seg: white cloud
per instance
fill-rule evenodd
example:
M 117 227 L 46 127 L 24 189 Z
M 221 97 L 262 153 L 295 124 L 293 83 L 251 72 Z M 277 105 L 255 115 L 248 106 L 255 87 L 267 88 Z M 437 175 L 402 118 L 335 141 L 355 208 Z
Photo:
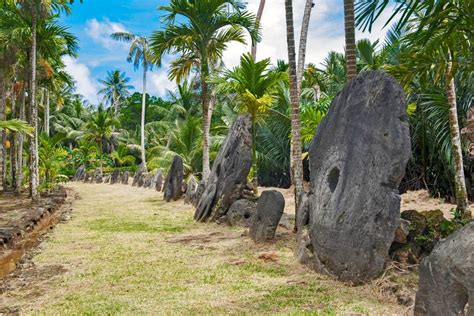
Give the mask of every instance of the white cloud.
M 81 63 L 69 56 L 63 57 L 63 61 L 66 67 L 66 71 L 72 76 L 76 83 L 76 88 L 77 92 L 85 97 L 89 102 L 93 103 L 97 101 L 97 96 L 98 86 L 96 81 L 92 78 L 91 73 L 89 69 L 86 65 Z
M 114 40 L 110 37 L 112 33 L 119 32 L 129 32 L 124 25 L 120 23 L 112 22 L 106 18 L 102 21 L 98 21 L 96 18 L 89 20 L 86 23 L 85 31 L 92 40 L 107 49 L 112 50 L 119 48 L 125 49 L 127 46 L 126 44 Z
M 314 0 L 315 5 L 312 12 L 308 37 L 306 62 L 311 63 L 320 64 L 331 50 L 343 52 L 344 46 L 344 32 L 343 9 L 342 1 L 326 0 Z M 267 1 L 262 18 L 262 40 L 258 45 L 257 59 L 261 59 L 270 57 L 274 63 L 277 59 L 282 59 L 287 60 L 287 53 L 285 7 L 285 0 L 272 0 L 271 3 Z M 224 54 L 224 61 L 228 67 L 236 66 L 239 62 L 240 55 L 250 51 L 250 45 L 244 45 L 236 43 L 231 43 Z M 386 10 L 374 26 L 372 34 L 357 31 L 356 39 L 368 38 L 372 41 L 385 38 L 386 29 L 382 30 L 383 23 L 391 14 L 390 10 Z M 303 13 L 306 0 L 293 0 L 293 6 L 295 33 L 295 39 L 296 45 L 298 48 Z M 260 0 L 248 0 L 248 10 L 252 12 L 257 12 L 258 7 Z
M 157 95 L 161 97 L 165 96 L 168 90 L 172 91 L 176 88 L 176 83 L 170 81 L 167 75 L 166 71 L 167 67 L 165 67 L 157 72 L 153 72 L 149 74 L 150 81 L 149 79 L 150 84 L 148 86 L 148 93 Z M 136 86 L 141 88 L 142 84 Z

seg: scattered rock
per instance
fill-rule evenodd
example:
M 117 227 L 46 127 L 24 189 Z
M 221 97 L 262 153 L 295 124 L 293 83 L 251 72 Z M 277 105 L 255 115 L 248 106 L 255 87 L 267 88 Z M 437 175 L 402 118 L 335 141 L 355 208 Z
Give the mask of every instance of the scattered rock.
M 402 219 L 401 218 L 399 228 L 398 226 L 395 232 L 394 242 L 401 243 L 406 243 L 407 239 L 408 236 L 410 231 L 409 230 L 410 222 L 406 220 Z
M 90 173 L 86 173 L 84 177 L 84 182 L 86 183 L 91 182 L 92 178 L 92 174 Z
M 447 220 L 439 209 L 420 213 L 415 210 L 406 210 L 401 213 L 401 224 L 397 229 L 395 233 L 395 237 L 390 249 L 389 253 L 392 259 L 404 265 L 418 264 L 423 258 L 429 255 L 440 239 L 448 236 L 460 227 L 459 223 Z
M 95 183 L 102 183 L 103 179 L 102 178 L 102 171 L 100 169 L 96 169 L 94 173 L 92 182 Z
M 103 179 L 103 183 L 109 183 L 110 181 L 111 176 L 112 175 L 109 174 L 105 175 Z
M 202 181 L 200 181 L 194 194 L 193 198 L 191 202 L 193 206 L 197 208 L 199 202 L 205 190 L 205 183 L 202 179 Z
M 86 170 L 84 165 L 81 165 L 77 170 L 73 179 L 75 181 L 80 181 L 84 179 Z
M 315 256 L 309 233 L 309 194 L 305 193 L 301 197 L 298 204 L 299 206 L 296 215 L 297 228 L 296 237 L 297 241 L 297 245 L 295 251 L 295 256 L 298 262 L 306 265 L 315 270 L 321 271 L 325 268 L 320 265 L 320 269 L 316 269 L 314 265 L 318 263 L 318 260 L 315 259 Z
M 146 169 L 144 164 L 142 162 L 139 167 L 135 174 L 133 179 L 132 186 L 137 186 L 141 178 L 143 173 L 146 172 Z
M 145 188 L 149 188 L 151 185 L 153 178 L 151 174 L 149 173 L 145 173 L 142 175 L 143 187 Z
M 192 177 L 191 176 L 186 186 L 185 197 L 185 198 L 184 202 L 187 204 L 192 203 L 193 200 L 197 189 L 198 185 L 196 178 Z
M 164 188 L 164 199 L 168 202 L 172 201 L 170 200 L 176 201 L 181 198 L 182 194 L 183 194 L 182 190 L 184 174 L 183 176 L 183 164 L 182 160 L 180 156 L 176 155 L 174 158 L 165 181 Z
M 252 239 L 257 242 L 263 242 L 273 240 L 274 238 L 277 227 L 283 213 L 285 202 L 283 195 L 279 192 L 275 190 L 264 191 L 260 197 L 257 204 L 257 210 L 251 224 L 249 234 Z
M 122 174 L 121 179 L 121 183 L 127 185 L 128 185 L 129 179 L 129 171 L 126 171 Z
M 250 227 L 253 218 L 256 212 L 257 206 L 255 202 L 245 199 L 239 199 L 232 204 L 227 213 L 227 217 L 226 222 L 231 226 L 235 226 Z
M 118 170 L 114 170 L 111 176 L 110 184 L 113 185 L 117 183 L 118 183 L 120 175 L 120 171 Z
M 419 288 L 417 293 L 414 314 L 419 315 L 464 315 L 465 307 L 469 303 L 468 311 L 466 315 L 474 315 L 474 222 L 471 222 L 447 238 L 440 241 L 435 247 L 432 253 L 423 260 L 419 268 Z
M 225 216 L 232 203 L 241 197 L 252 162 L 252 148 L 251 125 L 250 115 L 240 115 L 233 124 L 213 164 L 210 175 L 206 183 L 204 191 L 199 201 L 194 215 L 194 219 L 201 222 L 208 221 L 209 219 L 216 220 Z
M 157 186 L 159 181 L 162 181 L 162 176 L 160 170 L 156 170 L 153 176 L 152 177 L 149 188 L 155 190 L 156 190 Z M 161 182 L 159 185 L 161 186 Z
M 156 170 L 154 178 L 155 188 L 156 191 L 159 192 L 162 190 L 163 180 L 163 176 L 161 170 L 157 169 L 159 170 Z
M 242 194 L 242 197 L 249 200 L 256 201 L 258 200 L 258 197 L 255 193 L 256 191 L 252 183 L 247 182 L 245 186 L 244 187 Z
M 426 229 L 427 224 L 425 216 L 419 212 L 415 210 L 406 210 L 401 213 L 401 218 L 408 221 L 410 223 L 409 228 L 409 236 L 408 234 L 409 239 L 415 239 L 415 237 L 421 235 Z
M 311 265 L 322 272 L 329 273 L 344 281 L 365 282 L 379 276 L 383 271 L 400 217 L 400 197 L 398 189 L 399 184 L 404 175 L 411 149 L 408 119 L 406 112 L 406 101 L 403 89 L 397 81 L 390 76 L 380 71 L 366 71 L 350 81 L 334 99 L 326 116 L 319 125 L 309 151 L 311 178 L 311 193 L 308 197 L 308 229 L 311 242 L 312 259 L 318 261 Z
M 281 218 L 279 224 L 279 226 L 284 228 L 288 230 L 292 230 L 293 228 L 293 227 L 290 221 L 291 217 L 287 214 L 284 213 Z

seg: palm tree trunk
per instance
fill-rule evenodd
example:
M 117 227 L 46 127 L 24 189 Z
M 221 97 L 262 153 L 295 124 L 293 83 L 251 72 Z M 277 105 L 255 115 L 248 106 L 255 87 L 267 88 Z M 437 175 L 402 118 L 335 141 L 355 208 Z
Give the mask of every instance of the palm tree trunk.
M 38 163 L 38 115 L 37 106 L 35 98 L 36 92 L 36 49 L 37 51 L 36 35 L 37 17 L 36 6 L 35 4 L 32 13 L 32 41 L 30 61 L 31 65 L 30 88 L 30 123 L 33 128 L 33 134 L 30 145 L 30 195 L 33 200 L 37 200 L 39 196 L 38 191 L 39 176 Z
M 209 95 L 207 79 L 208 75 L 206 65 L 202 66 L 201 77 L 202 100 L 203 128 L 203 164 L 202 179 L 206 182 L 208 178 L 210 173 L 210 139 L 209 135 L 211 122 L 210 122 L 212 114 L 209 110 Z
M 20 195 L 23 181 L 23 151 L 24 137 L 22 133 L 18 133 L 17 138 L 18 136 L 17 147 L 17 185 L 15 188 L 15 192 Z M 25 121 L 26 119 L 25 115 L 26 101 L 26 92 L 24 88 L 21 90 L 22 94 L 22 99 L 20 107 L 19 119 Z
M 303 184 L 303 170 L 300 132 L 299 109 L 299 99 L 297 83 L 296 54 L 295 49 L 294 30 L 293 13 L 292 0 L 285 0 L 286 19 L 287 31 L 288 58 L 289 62 L 290 95 L 291 101 L 291 115 L 292 137 L 292 149 L 293 171 L 293 181 L 295 188 L 295 206 L 296 204 L 295 214 L 298 207 L 298 203 L 300 196 L 304 193 Z
M 305 65 L 306 50 L 307 42 L 307 38 L 310 19 L 312 9 L 313 5 L 313 0 L 306 0 L 306 4 L 305 6 L 301 30 L 299 47 L 298 62 L 297 78 L 298 82 L 298 91 L 301 95 L 301 84 L 303 76 Z
M 141 155 L 142 161 L 145 171 L 147 170 L 146 162 L 145 143 L 145 126 L 146 96 L 146 74 L 147 70 L 146 66 L 144 66 L 143 77 L 143 84 L 142 101 L 141 122 Z
M 253 177 L 252 182 L 254 190 L 254 194 L 258 196 L 258 168 L 256 152 L 256 116 L 252 114 L 252 161 Z
M 46 98 L 45 107 L 44 128 L 45 132 L 48 137 L 50 136 L 50 96 L 49 91 L 47 88 L 45 91 L 45 100 Z
M 17 134 L 19 133 L 13 133 L 13 134 L 11 138 L 10 155 L 11 171 L 11 177 L 12 181 L 11 184 L 12 188 L 16 188 L 17 184 L 16 173 L 17 166 L 16 151 L 16 144 Z M 15 87 L 15 83 L 14 81 L 12 86 L 11 93 L 11 103 L 12 117 L 16 119 L 16 106 Z
M 257 26 L 260 27 L 260 23 L 265 5 L 265 0 L 260 0 L 259 8 L 258 9 L 256 18 Z M 257 51 L 257 44 L 256 42 L 252 44 L 251 53 L 252 56 L 254 61 L 256 61 Z
M 356 51 L 355 35 L 354 12 L 354 0 L 344 0 L 344 13 L 345 35 L 345 48 L 347 76 L 347 80 L 350 80 L 356 76 L 357 76 Z
M 459 127 L 457 112 L 456 91 L 454 77 L 453 75 L 448 83 L 447 92 L 449 111 L 449 121 L 453 156 L 455 172 L 455 193 L 457 204 L 457 209 L 462 217 L 470 217 L 470 214 L 467 213 L 468 205 L 467 193 L 463 165 L 463 160 Z M 448 66 L 448 79 L 452 68 L 452 63 L 450 62 Z
M 5 141 L 4 136 L 6 135 L 5 130 L 1 129 L 0 132 L 0 187 L 2 188 L 2 192 L 6 190 L 6 185 L 5 181 L 6 177 L 6 161 L 7 157 L 6 154 Z M 6 120 L 5 111 L 6 96 L 5 85 L 5 81 L 3 80 L 0 84 L 0 121 Z M 3 79 L 3 73 L 1 78 Z
M 119 104 L 117 96 L 116 97 L 114 92 L 113 99 L 113 105 L 114 109 L 115 117 L 118 117 L 119 113 Z

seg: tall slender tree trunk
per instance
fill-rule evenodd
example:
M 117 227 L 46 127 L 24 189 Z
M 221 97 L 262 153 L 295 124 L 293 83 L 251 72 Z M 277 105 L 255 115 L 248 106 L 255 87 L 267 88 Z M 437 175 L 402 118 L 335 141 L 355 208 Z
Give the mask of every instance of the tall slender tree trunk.
M 257 130 L 256 125 L 256 115 L 252 114 L 252 161 L 253 177 L 252 182 L 254 189 L 254 194 L 257 195 L 258 193 L 258 168 L 256 150 L 256 134 Z
M 143 72 L 143 84 L 142 101 L 141 122 L 141 156 L 143 165 L 145 170 L 147 170 L 146 160 L 145 143 L 145 128 L 146 106 L 146 78 L 147 68 L 145 64 Z
M 260 27 L 260 25 L 264 9 L 265 5 L 265 0 L 260 0 L 259 8 L 258 9 L 256 18 L 257 26 Z M 252 44 L 251 53 L 252 56 L 254 61 L 256 61 L 257 53 L 257 44 L 256 42 Z
M 11 138 L 10 155 L 11 171 L 11 178 L 12 180 L 11 185 L 13 189 L 16 188 L 17 184 L 16 173 L 17 166 L 16 151 L 16 146 L 17 134 L 19 133 L 13 133 L 12 137 Z M 14 81 L 12 86 L 11 93 L 11 113 L 13 118 L 16 118 L 16 104 L 15 85 L 15 81 Z
M 203 114 L 203 172 L 202 177 L 204 181 L 207 181 L 210 173 L 210 126 L 211 125 L 210 121 L 208 95 L 208 90 L 207 83 L 203 79 L 202 86 L 202 94 L 203 110 L 202 108 Z
M 30 123 L 33 128 L 33 136 L 31 137 L 30 148 L 30 195 L 33 200 L 37 200 L 39 198 L 38 189 L 39 180 L 38 159 L 38 115 L 37 106 L 35 98 L 36 92 L 36 51 L 37 47 L 36 39 L 37 17 L 36 1 L 34 1 L 34 5 L 32 13 L 32 41 L 30 61 L 31 65 L 30 86 Z
M 295 203 L 296 207 L 295 214 L 297 209 L 300 196 L 304 193 L 303 182 L 303 174 L 302 155 L 300 131 L 299 108 L 299 99 L 297 81 L 296 56 L 295 47 L 294 31 L 293 12 L 292 0 L 285 0 L 286 19 L 287 31 L 288 58 L 289 62 L 290 95 L 291 103 L 292 149 L 293 171 L 293 181 L 295 188 Z
M 114 97 L 113 103 L 115 115 L 117 118 L 119 114 L 119 106 L 118 99 L 117 101 Z
M 452 63 L 450 62 L 448 66 L 447 74 L 447 78 L 451 78 L 448 83 L 447 94 L 449 109 L 449 120 L 452 148 L 455 172 L 455 193 L 457 204 L 457 209 L 463 217 L 472 215 L 468 213 L 468 202 L 464 171 L 460 132 L 457 113 L 456 90 L 455 86 L 454 75 L 451 75 Z
M 18 138 L 17 145 L 17 185 L 15 188 L 15 192 L 18 194 L 22 193 L 21 192 L 22 185 L 23 181 L 23 152 L 24 136 L 22 133 L 18 133 L 17 138 Z M 25 113 L 26 105 L 26 92 L 24 86 L 22 90 L 21 89 L 22 94 L 22 98 L 20 108 L 19 119 L 25 121 L 26 119 Z
M 298 60 L 297 81 L 299 94 L 301 94 L 301 85 L 304 71 L 305 67 L 305 62 L 307 42 L 307 38 L 311 13 L 313 6 L 313 0 L 306 0 L 306 3 L 304 11 L 301 31 L 300 38 L 299 49 Z
M 7 158 L 5 144 L 5 138 L 6 134 L 4 129 L 1 129 L 0 132 L 0 186 L 4 192 L 6 189 L 6 162 Z M 6 85 L 3 70 L 0 77 L 2 80 L 0 83 L 0 121 L 6 120 L 5 112 L 6 104 Z
M 344 0 L 344 13 L 345 35 L 345 50 L 346 62 L 347 80 L 350 80 L 356 76 L 357 76 L 356 51 L 355 33 L 354 10 L 354 0 Z
M 212 113 L 210 113 L 209 100 L 209 93 L 208 89 L 207 76 L 208 72 L 204 68 L 204 71 L 201 71 L 201 78 L 202 100 L 203 128 L 203 166 L 202 179 L 207 182 L 210 172 L 210 135 L 210 129 Z
M 47 136 L 49 137 L 50 135 L 50 97 L 49 90 L 47 89 L 45 89 L 45 109 L 44 126 L 44 130 Z

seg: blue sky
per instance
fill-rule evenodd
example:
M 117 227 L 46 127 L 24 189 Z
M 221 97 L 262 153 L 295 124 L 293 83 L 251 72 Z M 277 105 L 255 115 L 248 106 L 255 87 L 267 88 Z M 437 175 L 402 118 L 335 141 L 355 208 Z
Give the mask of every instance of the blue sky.
M 132 66 L 126 62 L 127 51 L 127 44 L 113 41 L 110 37 L 111 33 L 117 31 L 127 31 L 147 36 L 161 28 L 159 6 L 168 4 L 168 0 L 84 0 L 82 4 L 77 2 L 73 6 L 72 15 L 62 17 L 62 22 L 78 37 L 80 50 L 78 59 L 66 58 L 65 62 L 68 70 L 76 81 L 78 92 L 82 94 L 92 103 L 98 103 L 97 91 L 101 88 L 98 79 L 104 79 L 108 70 L 119 69 L 126 72 L 136 90 L 141 90 L 141 72 L 134 70 Z M 329 51 L 334 50 L 342 52 L 344 40 L 343 13 L 342 0 L 314 0 L 315 4 L 312 14 L 308 39 L 307 61 L 317 64 L 321 63 Z M 258 58 L 286 59 L 286 28 L 284 16 L 284 0 L 269 0 L 266 5 L 262 20 L 263 41 L 258 45 Z M 154 95 L 165 96 L 167 89 L 174 89 L 175 85 L 167 79 L 167 65 L 166 61 L 161 69 L 155 69 L 149 76 L 149 92 Z M 241 44 L 231 44 L 224 55 L 224 62 L 229 68 L 237 64 L 242 53 L 247 52 L 249 48 Z M 295 32 L 298 39 L 305 0 L 293 0 L 294 4 L 295 26 Z M 372 34 L 357 33 L 358 39 L 367 37 L 373 40 L 383 37 L 386 31 L 381 21 L 374 29 Z M 259 0 L 248 0 L 248 11 L 257 12 Z

